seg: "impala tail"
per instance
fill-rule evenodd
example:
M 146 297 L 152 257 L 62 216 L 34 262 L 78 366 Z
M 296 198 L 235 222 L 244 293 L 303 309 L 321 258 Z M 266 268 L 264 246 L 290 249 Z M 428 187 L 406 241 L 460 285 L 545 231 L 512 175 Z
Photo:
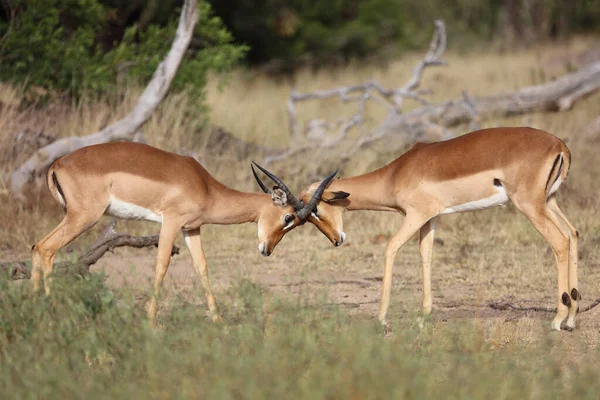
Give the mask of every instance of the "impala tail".
M 550 197 L 553 194 L 558 190 L 560 186 L 567 178 L 570 167 L 570 153 L 565 145 L 565 149 L 557 155 L 553 163 L 546 185 L 546 198 Z
M 60 184 L 57 176 L 55 167 L 56 161 L 52 163 L 47 172 L 47 184 L 50 191 L 52 195 L 63 207 L 66 211 L 67 206 L 66 199 L 63 190 Z

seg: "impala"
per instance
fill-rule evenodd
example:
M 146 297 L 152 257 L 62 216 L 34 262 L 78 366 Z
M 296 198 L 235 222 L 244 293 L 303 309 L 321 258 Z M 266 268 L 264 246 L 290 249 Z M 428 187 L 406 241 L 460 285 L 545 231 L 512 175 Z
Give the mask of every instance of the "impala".
M 510 200 L 529 220 L 551 246 L 556 260 L 558 276 L 558 290 L 557 313 L 551 325 L 553 329 L 560 330 L 562 322 L 567 318 L 565 329 L 574 329 L 580 295 L 578 291 L 578 232 L 562 212 L 556 201 L 556 192 L 567 177 L 571 160 L 570 151 L 562 141 L 549 133 L 537 129 L 516 127 L 483 129 L 446 141 L 428 144 L 418 143 L 403 155 L 384 167 L 360 176 L 333 181 L 321 195 L 308 200 L 319 185 L 313 184 L 304 190 L 301 198 L 309 202 L 310 212 L 298 212 L 298 217 L 312 223 L 334 243 L 342 234 L 342 210 L 367 210 L 396 211 L 406 215 L 401 228 L 393 235 L 386 248 L 382 293 L 379 311 L 379 321 L 386 326 L 386 315 L 389 308 L 393 262 L 398 251 L 416 232 L 420 232 L 419 246 L 422 268 L 424 314 L 430 314 L 432 307 L 431 282 L 431 264 L 436 216 L 444 214 L 479 210 L 504 204 Z
M 154 283 L 154 295 L 151 300 L 149 314 L 152 324 L 156 325 L 157 297 L 169 264 L 173 245 L 179 231 L 183 231 L 185 242 L 202 283 L 212 320 L 221 320 L 209 282 L 207 263 L 200 239 L 201 226 L 207 224 L 237 224 L 255 221 L 258 225 L 258 248 L 262 255 L 269 256 L 284 235 L 303 222 L 296 215 L 296 210 L 303 210 L 298 202 L 290 204 L 285 191 L 276 186 L 266 195 L 236 191 L 217 181 L 193 158 L 167 152 L 140 143 L 120 142 L 95 145 L 83 148 L 56 160 L 47 171 L 47 183 L 53 197 L 64 207 L 66 214 L 57 227 L 32 247 L 32 278 L 34 290 L 39 291 L 43 274 L 45 292 L 49 294 L 54 257 L 58 250 L 65 246 L 91 227 L 105 214 L 125 219 L 147 220 L 161 223 Z M 318 197 L 329 182 L 324 180 L 322 187 L 314 192 Z

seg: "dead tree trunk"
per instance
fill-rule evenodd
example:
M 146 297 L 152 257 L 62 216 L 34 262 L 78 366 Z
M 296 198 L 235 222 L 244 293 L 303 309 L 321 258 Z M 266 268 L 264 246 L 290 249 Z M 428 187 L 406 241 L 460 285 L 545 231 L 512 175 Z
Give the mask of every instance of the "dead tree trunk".
M 26 200 L 23 192 L 26 186 L 45 171 L 53 161 L 62 156 L 83 147 L 95 144 L 121 140 L 132 140 L 137 131 L 151 116 L 163 99 L 168 91 L 190 42 L 198 19 L 198 13 L 197 0 L 186 0 L 183 6 L 180 18 L 172 46 L 165 58 L 156 69 L 151 80 L 137 102 L 132 112 L 125 117 L 100 131 L 87 136 L 63 138 L 40 149 L 11 174 L 10 189 L 15 197 L 22 201 Z

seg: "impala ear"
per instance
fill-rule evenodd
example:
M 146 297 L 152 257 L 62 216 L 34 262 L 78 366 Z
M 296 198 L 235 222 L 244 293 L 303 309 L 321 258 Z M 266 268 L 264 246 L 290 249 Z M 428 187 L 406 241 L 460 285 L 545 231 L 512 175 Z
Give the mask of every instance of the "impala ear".
M 272 199 L 274 204 L 282 207 L 287 206 L 288 202 L 288 199 L 286 193 L 280 187 L 276 186 L 274 186 L 272 192 Z
M 333 191 L 325 190 L 321 198 L 322 201 L 329 202 L 333 202 L 337 200 L 340 200 L 348 198 L 351 194 L 346 192 L 340 191 Z

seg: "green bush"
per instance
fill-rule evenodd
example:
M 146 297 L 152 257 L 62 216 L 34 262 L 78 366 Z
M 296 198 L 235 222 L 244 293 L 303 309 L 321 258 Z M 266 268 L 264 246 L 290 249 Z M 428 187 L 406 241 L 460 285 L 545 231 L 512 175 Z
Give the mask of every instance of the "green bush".
M 169 16 L 159 15 L 166 23 L 148 23 L 142 31 L 137 31 L 137 21 L 125 28 L 123 35 L 112 43 L 105 43 L 110 19 L 116 10 L 106 6 L 99 0 L 7 0 L 4 4 L 4 16 L 0 15 L 0 63 L 0 80 L 39 86 L 50 89 L 67 90 L 70 94 L 79 95 L 85 91 L 98 94 L 114 91 L 117 86 L 133 81 L 146 83 L 171 46 L 178 21 L 179 9 L 171 7 Z M 208 71 L 224 72 L 230 70 L 244 55 L 246 48 L 232 43 L 233 39 L 219 19 L 213 15 L 208 3 L 200 2 L 200 18 L 188 55 L 184 60 L 173 84 L 175 90 L 186 88 L 192 90 L 195 97 L 201 100 Z
M 285 2 L 250 0 L 229 0 L 214 2 L 215 13 L 221 16 L 238 41 L 250 45 L 248 57 L 249 63 L 262 63 L 275 60 L 279 62 L 284 69 L 292 69 L 308 61 L 314 65 L 380 55 L 386 52 L 386 47 L 404 39 L 403 27 L 407 16 L 402 7 L 397 7 L 394 0 L 371 0 L 357 1 L 335 0 L 330 1 L 292 0 Z

